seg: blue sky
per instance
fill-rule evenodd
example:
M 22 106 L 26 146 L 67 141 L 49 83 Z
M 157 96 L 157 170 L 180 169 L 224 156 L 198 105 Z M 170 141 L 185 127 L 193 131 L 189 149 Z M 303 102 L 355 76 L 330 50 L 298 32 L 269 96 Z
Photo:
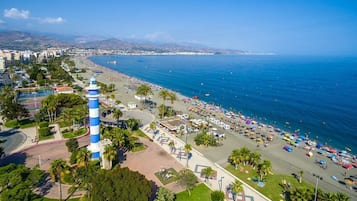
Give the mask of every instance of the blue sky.
M 45 1 L 41 0 L 32 1 L 19 0 L 1 0 L 0 7 L 0 30 L 18 30 L 95 36 L 116 37 L 122 39 L 148 40 L 165 42 L 188 43 L 198 43 L 212 47 L 238 49 L 265 52 L 273 52 L 281 54 L 324 54 L 357 55 L 357 1 L 332 0 L 323 0 L 319 1 L 311 0 L 268 1 L 240 0 L 204 0 L 187 1 L 183 0 L 116 0 L 97 1 L 79 0 Z

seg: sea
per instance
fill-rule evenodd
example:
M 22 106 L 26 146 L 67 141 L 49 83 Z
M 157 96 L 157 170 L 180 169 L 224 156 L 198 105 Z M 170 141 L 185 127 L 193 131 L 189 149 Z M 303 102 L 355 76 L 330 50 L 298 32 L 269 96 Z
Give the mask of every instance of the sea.
M 185 56 L 181 55 L 169 56 L 134 56 L 110 55 L 108 56 L 94 56 L 89 59 L 95 63 L 154 84 L 167 88 L 189 97 L 197 96 L 204 101 L 244 115 L 263 123 L 272 125 L 288 132 L 296 132 L 303 135 L 308 135 L 310 139 L 316 139 L 319 143 L 326 144 L 340 149 L 351 148 L 353 153 L 357 153 L 357 57 L 317 56 L 292 56 L 270 55 L 195 55 Z

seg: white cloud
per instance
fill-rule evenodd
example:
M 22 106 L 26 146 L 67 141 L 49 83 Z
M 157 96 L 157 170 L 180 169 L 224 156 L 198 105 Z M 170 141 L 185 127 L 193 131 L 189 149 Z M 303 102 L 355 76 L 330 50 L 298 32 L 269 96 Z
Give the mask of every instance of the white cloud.
M 4 17 L 8 18 L 17 19 L 28 19 L 30 14 L 31 13 L 27 10 L 19 10 L 16 8 L 13 8 L 9 9 L 5 9 L 4 12 Z
M 144 36 L 145 39 L 152 41 L 171 42 L 175 41 L 174 40 L 174 39 L 169 33 L 163 32 L 153 32 L 155 33 L 151 33 Z
M 38 20 L 42 23 L 55 24 L 59 24 L 65 22 L 65 21 L 62 17 L 58 17 L 56 18 L 43 18 L 43 19 L 41 18 Z

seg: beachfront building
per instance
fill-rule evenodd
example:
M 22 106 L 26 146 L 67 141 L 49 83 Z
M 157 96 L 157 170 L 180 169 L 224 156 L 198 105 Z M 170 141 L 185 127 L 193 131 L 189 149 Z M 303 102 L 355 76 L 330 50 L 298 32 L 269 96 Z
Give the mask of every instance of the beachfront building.
M 87 96 L 89 100 L 89 111 L 90 131 L 90 145 L 88 146 L 88 150 L 90 150 L 92 154 L 92 160 L 99 160 L 100 158 L 100 149 L 99 145 L 100 137 L 100 128 L 99 97 L 99 88 L 97 85 L 96 79 L 93 76 L 90 80 L 90 84 L 86 89 L 88 93 Z
M 179 116 L 174 116 L 161 120 L 157 120 L 158 125 L 162 126 L 162 127 L 168 131 L 173 134 L 182 132 L 185 133 L 187 132 L 187 129 L 188 121 L 187 121 Z
M 58 86 L 56 87 L 55 88 L 55 92 L 58 94 L 70 94 L 74 93 L 74 91 L 72 87 L 66 86 Z

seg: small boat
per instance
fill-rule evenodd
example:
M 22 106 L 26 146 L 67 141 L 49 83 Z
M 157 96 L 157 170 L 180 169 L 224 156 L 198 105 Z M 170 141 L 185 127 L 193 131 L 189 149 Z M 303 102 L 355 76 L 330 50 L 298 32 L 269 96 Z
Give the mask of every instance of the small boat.
M 115 65 L 116 64 L 116 60 L 113 60 L 111 61 L 106 62 L 109 64 L 114 64 Z
M 207 97 L 211 95 L 208 93 L 205 94 L 206 98 Z

